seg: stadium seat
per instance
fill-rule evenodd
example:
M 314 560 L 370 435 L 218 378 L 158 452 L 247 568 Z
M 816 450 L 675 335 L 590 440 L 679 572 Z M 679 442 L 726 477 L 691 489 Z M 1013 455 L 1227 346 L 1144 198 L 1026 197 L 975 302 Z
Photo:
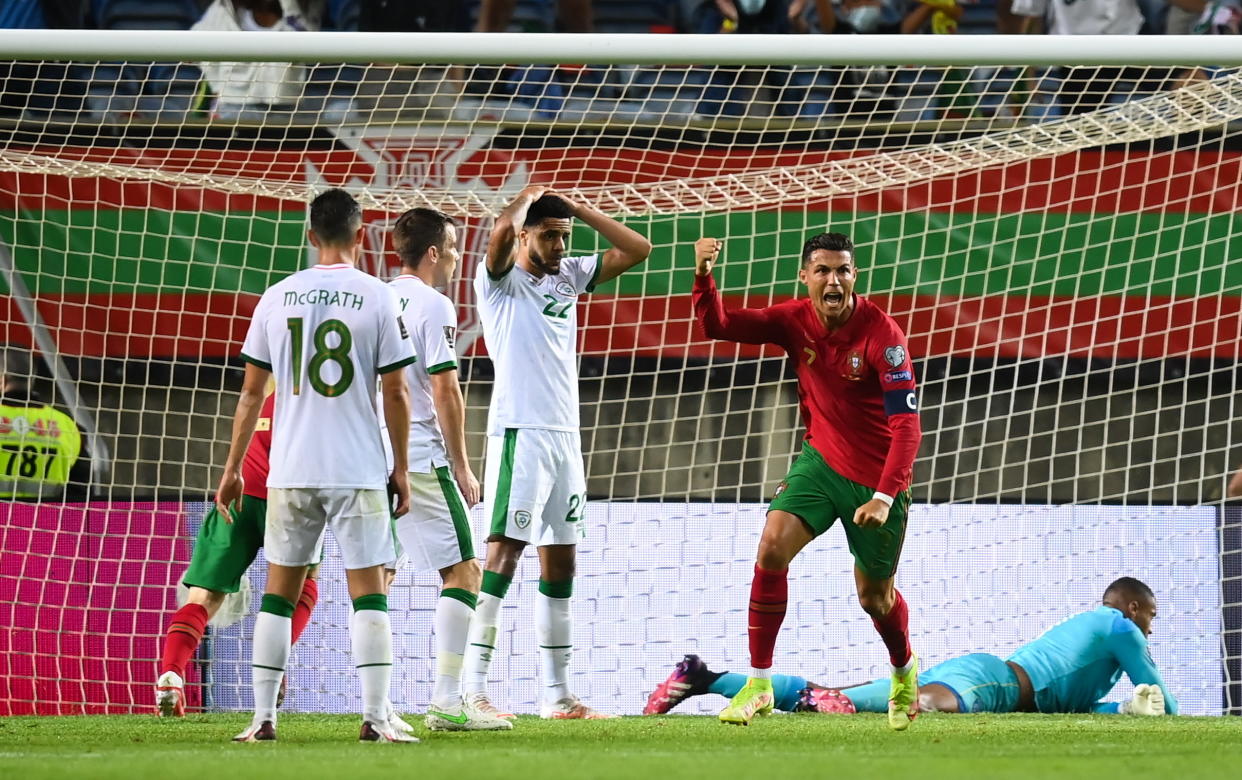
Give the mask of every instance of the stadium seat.
M 996 0 L 978 0 L 978 2 L 961 5 L 963 13 L 958 22 L 958 34 L 995 34 L 997 30 L 997 17 Z
M 358 0 L 330 0 L 327 9 L 327 23 L 324 28 L 339 31 L 357 31 L 359 27 L 359 19 L 360 9 Z
M 98 26 L 102 29 L 127 30 L 163 30 L 188 29 L 201 17 L 201 9 L 194 0 L 101 0 L 96 8 Z
M 185 63 L 158 63 L 151 66 L 141 83 L 141 94 L 137 102 L 137 110 L 153 121 L 179 123 L 193 110 L 199 99 L 199 90 L 202 74 L 196 66 Z
M 555 0 L 517 0 L 508 30 L 510 32 L 553 32 L 556 28 L 556 16 L 557 12 Z M 477 24 L 480 4 L 479 0 L 467 0 L 470 23 L 472 28 Z
M 87 89 L 87 105 L 96 118 L 107 121 L 121 121 L 124 117 L 139 112 L 164 121 L 180 121 L 191 106 L 201 76 L 195 66 L 179 63 L 101 63 L 91 69 L 90 83 Z M 93 11 L 100 29 L 122 30 L 187 30 L 201 17 L 201 8 L 197 0 L 96 0 Z
M 674 14 L 671 0 L 595 0 L 592 4 L 595 30 L 600 33 L 644 33 L 672 31 Z

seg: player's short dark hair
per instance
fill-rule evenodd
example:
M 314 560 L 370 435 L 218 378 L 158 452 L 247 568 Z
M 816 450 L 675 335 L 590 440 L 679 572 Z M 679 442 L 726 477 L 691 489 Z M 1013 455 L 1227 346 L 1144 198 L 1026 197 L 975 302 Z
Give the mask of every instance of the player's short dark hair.
M 322 244 L 332 246 L 351 245 L 356 232 L 362 224 L 363 215 L 361 206 L 351 194 L 342 189 L 334 188 L 321 193 L 310 204 L 310 227 Z
M 456 224 L 454 219 L 445 213 L 435 209 L 420 207 L 406 211 L 399 217 L 393 229 L 393 240 L 395 249 L 405 267 L 415 268 L 425 253 L 432 247 L 442 249 L 448 236 L 448 226 Z
M 529 227 L 537 225 L 546 219 L 573 219 L 573 213 L 569 203 L 557 195 L 551 194 L 545 194 L 530 205 L 522 227 Z
M 1133 577 L 1123 576 L 1113 581 L 1106 589 L 1103 597 L 1107 598 L 1111 593 L 1116 593 L 1129 600 L 1147 599 L 1153 601 L 1155 600 L 1155 595 L 1151 588 L 1143 582 Z
M 854 253 L 854 245 L 850 238 L 842 233 L 829 232 L 814 236 L 805 242 L 802 249 L 801 262 L 804 267 L 809 262 L 813 253 L 818 250 Z

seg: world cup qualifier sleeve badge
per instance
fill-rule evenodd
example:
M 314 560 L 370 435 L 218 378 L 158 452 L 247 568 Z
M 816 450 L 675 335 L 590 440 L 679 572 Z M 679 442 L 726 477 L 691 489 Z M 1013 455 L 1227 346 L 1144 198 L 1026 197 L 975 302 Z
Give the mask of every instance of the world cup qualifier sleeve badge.
M 892 367 L 896 369 L 905 363 L 907 358 L 905 348 L 900 345 L 885 347 L 884 354 L 885 361 Z

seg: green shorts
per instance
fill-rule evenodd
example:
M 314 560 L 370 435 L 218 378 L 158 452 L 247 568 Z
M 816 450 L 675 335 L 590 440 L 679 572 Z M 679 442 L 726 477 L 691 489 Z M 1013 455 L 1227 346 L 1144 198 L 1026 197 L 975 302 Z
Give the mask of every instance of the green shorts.
M 267 500 L 245 496 L 240 512 L 234 512 L 232 524 L 223 521 L 214 505 L 205 517 L 195 543 L 190 566 L 183 578 L 184 585 L 203 588 L 219 593 L 235 593 L 239 590 L 241 578 L 255 559 L 259 550 L 263 546 Z
M 886 579 L 895 575 L 904 539 L 911 496 L 908 490 L 896 495 L 885 524 L 877 528 L 861 528 L 852 522 L 855 510 L 873 498 L 876 490 L 843 477 L 827 465 L 820 454 L 808 443 L 804 443 L 803 449 L 778 488 L 768 509 L 787 512 L 798 517 L 818 536 L 827 531 L 837 519 L 841 519 L 849 548 L 858 568 L 871 579 Z

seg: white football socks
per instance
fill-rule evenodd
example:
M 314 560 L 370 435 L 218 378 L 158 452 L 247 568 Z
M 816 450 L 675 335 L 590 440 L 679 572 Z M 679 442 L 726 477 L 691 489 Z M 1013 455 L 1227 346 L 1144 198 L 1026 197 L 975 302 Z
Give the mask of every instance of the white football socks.
M 455 708 L 460 704 L 462 691 L 461 680 L 465 651 L 472 619 L 475 611 L 470 605 L 451 595 L 442 594 L 437 603 L 434 620 L 436 663 L 436 677 L 431 700 L 432 706 L 437 709 Z M 460 591 L 468 595 L 468 591 Z
M 361 681 L 364 719 L 377 724 L 386 723 L 388 714 L 388 697 L 393 661 L 391 627 L 388 612 L 374 609 L 361 609 L 354 612 L 350 621 L 350 629 L 353 657 Z
M 469 625 L 464 656 L 464 671 L 462 679 L 463 692 L 467 695 L 485 691 L 488 673 L 495 653 L 500 609 L 503 598 L 483 592 L 478 595 L 477 605 Z
M 553 704 L 569 696 L 569 665 L 573 654 L 572 643 L 573 630 L 570 598 L 552 598 L 541 592 L 536 596 L 535 620 L 540 653 L 544 704 Z
M 256 722 L 276 721 L 276 702 L 280 682 L 285 673 L 291 650 L 291 617 L 260 610 L 255 623 L 252 642 L 252 682 L 254 694 Z

